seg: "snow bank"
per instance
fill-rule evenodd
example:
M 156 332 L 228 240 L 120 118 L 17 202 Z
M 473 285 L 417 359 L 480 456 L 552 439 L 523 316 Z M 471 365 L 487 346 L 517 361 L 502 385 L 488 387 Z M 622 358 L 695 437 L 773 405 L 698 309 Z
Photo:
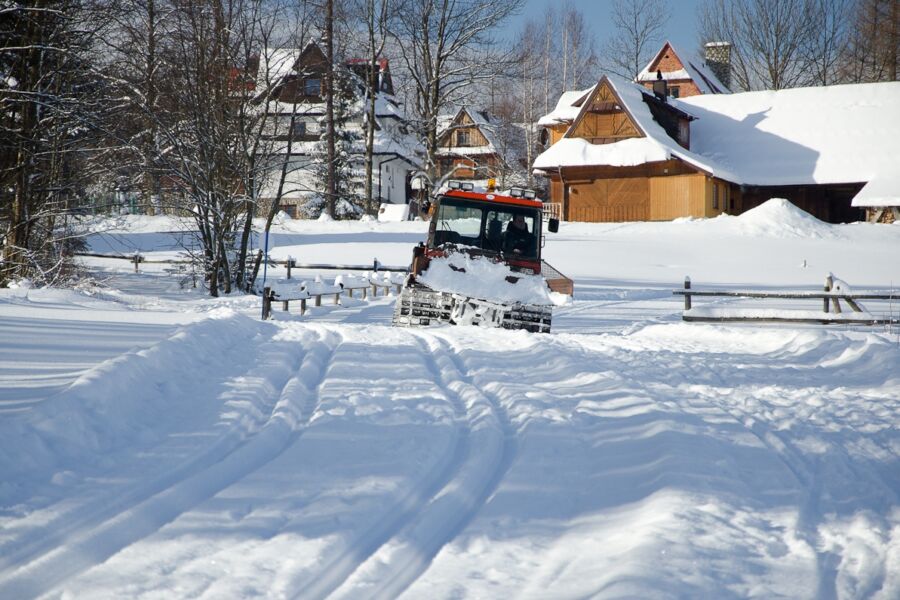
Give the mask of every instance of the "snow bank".
M 736 218 L 746 235 L 757 235 L 763 237 L 795 237 L 822 238 L 834 236 L 833 227 L 799 208 L 786 199 L 780 198 L 772 198 L 761 205 L 747 211 Z
M 216 309 L 206 319 L 179 329 L 175 334 L 150 348 L 127 353 L 101 363 L 82 374 L 69 387 L 19 418 L 8 418 L 0 421 L 0 438 L 16 442 L 0 446 L 0 472 L 5 480 L 20 485 L 31 478 L 46 479 L 52 471 L 93 463 L 107 453 L 118 451 L 124 447 L 151 441 L 160 423 L 181 418 L 197 409 L 185 405 L 184 399 L 191 390 L 225 378 L 212 358 L 224 359 L 236 350 L 245 349 L 258 331 L 260 324 L 229 309 Z M 13 489 L 0 489 L 0 500 Z
M 543 277 L 514 272 L 505 264 L 494 262 L 484 257 L 474 257 L 464 254 L 455 254 L 449 257 L 433 259 L 426 271 L 419 276 L 419 280 L 433 289 L 500 303 L 521 303 L 545 305 L 555 304 L 550 291 Z

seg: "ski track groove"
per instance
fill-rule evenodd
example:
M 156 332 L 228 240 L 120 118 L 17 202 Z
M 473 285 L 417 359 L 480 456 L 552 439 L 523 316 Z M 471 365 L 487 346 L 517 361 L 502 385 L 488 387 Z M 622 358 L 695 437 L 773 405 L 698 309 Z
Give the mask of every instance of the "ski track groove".
M 506 412 L 498 397 L 480 390 L 468 373 L 468 365 L 458 357 L 458 351 L 441 337 L 415 334 L 422 346 L 428 365 L 444 388 L 456 395 L 456 403 L 465 403 L 471 447 L 467 455 L 457 462 L 453 477 L 398 532 L 364 563 L 360 564 L 356 572 L 367 586 L 338 591 L 337 597 L 386 599 L 398 597 L 414 583 L 429 567 L 442 548 L 458 536 L 493 495 L 511 464 L 516 451 L 515 435 Z M 389 560 L 381 560 L 381 553 L 387 554 Z
M 307 352 L 299 351 L 287 361 L 269 346 L 261 345 L 259 351 L 267 353 L 262 363 L 248 373 L 275 371 L 278 375 L 276 391 L 268 397 L 270 412 L 256 431 L 245 431 L 238 424 L 232 427 L 201 455 L 187 460 L 167 474 L 116 501 L 112 510 L 106 504 L 103 509 L 94 511 L 86 518 L 77 519 L 63 531 L 40 540 L 15 555 L 20 559 L 0 574 L 0 598 L 22 598 L 38 596 L 53 590 L 69 579 L 99 564 L 126 547 L 148 537 L 192 508 L 278 457 L 301 435 L 318 402 L 318 386 L 326 372 L 337 343 L 335 334 L 324 340 L 322 335 Z M 265 358 L 273 359 L 275 364 L 265 364 Z M 310 386 L 306 377 L 317 383 Z
M 452 392 L 446 396 L 453 406 L 457 421 L 453 439 L 445 456 L 429 469 L 425 477 L 403 494 L 385 511 L 372 519 L 372 525 L 347 542 L 344 549 L 339 552 L 318 571 L 293 585 L 297 591 L 293 597 L 305 599 L 332 597 L 368 561 L 387 543 L 412 522 L 416 517 L 455 476 L 470 453 L 470 432 L 468 427 L 462 424 L 466 417 L 466 409 L 461 399 Z M 439 368 L 431 358 L 429 347 L 416 336 L 416 341 L 422 349 L 423 360 L 437 386 L 442 386 Z

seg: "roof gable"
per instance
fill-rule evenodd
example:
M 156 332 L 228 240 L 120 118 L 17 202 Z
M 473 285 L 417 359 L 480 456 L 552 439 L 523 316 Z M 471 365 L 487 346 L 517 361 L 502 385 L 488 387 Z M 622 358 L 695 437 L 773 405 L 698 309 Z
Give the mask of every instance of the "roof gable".
M 585 139 L 593 143 L 608 143 L 616 140 L 637 137 L 643 137 L 645 134 L 637 124 L 634 118 L 627 109 L 608 78 L 604 76 L 589 94 L 580 99 L 582 102 L 581 109 L 564 137 Z
M 438 146 L 451 146 L 450 140 L 452 133 L 461 129 L 470 128 L 477 129 L 487 142 L 487 146 L 473 146 L 480 148 L 488 148 L 494 152 L 496 146 L 494 143 L 489 119 L 482 113 L 476 110 L 470 110 L 469 107 L 463 106 L 458 110 L 456 114 L 446 125 L 439 135 L 437 140 Z
M 678 50 L 671 42 L 666 41 L 658 52 L 638 75 L 635 80 L 644 82 L 656 80 L 658 71 L 666 81 L 690 80 L 694 83 L 702 94 L 709 94 L 730 93 L 729 89 L 721 82 L 702 59 L 692 54 Z

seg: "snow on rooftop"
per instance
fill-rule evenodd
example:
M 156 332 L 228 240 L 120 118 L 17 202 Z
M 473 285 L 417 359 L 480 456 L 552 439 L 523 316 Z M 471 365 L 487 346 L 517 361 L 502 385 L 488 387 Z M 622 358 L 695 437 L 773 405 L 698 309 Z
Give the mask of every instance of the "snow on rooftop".
M 672 71 L 661 71 L 664 80 L 679 80 L 690 79 L 695 83 L 702 94 L 728 93 L 729 89 L 719 80 L 703 59 L 691 53 L 684 52 L 677 48 L 670 42 L 666 42 L 660 50 L 638 75 L 636 81 L 652 81 L 657 79 L 657 73 L 655 69 L 651 70 L 651 66 L 656 62 L 667 45 L 683 66 L 683 69 Z
M 853 199 L 851 205 L 857 207 L 873 207 L 900 206 L 900 170 L 894 170 L 896 171 L 880 174 L 867 183 Z
M 624 166 L 635 166 L 650 162 L 666 161 L 670 156 L 664 147 L 648 137 L 627 139 L 611 144 L 593 144 L 582 138 L 563 138 L 542 154 L 535 160 L 534 167 L 540 169 L 552 168 L 559 165 L 568 166 L 593 165 Z
M 594 89 L 595 85 L 584 90 L 566 91 L 560 97 L 553 111 L 544 116 L 539 119 L 538 124 L 542 126 L 556 125 L 560 123 L 570 122 L 574 120 L 580 111 L 580 100 Z
M 900 163 L 900 82 L 849 85 L 729 94 L 698 95 L 668 102 L 697 118 L 691 122 L 691 145 L 689 151 L 678 145 L 653 118 L 643 98 L 648 93 L 642 86 L 608 75 L 608 80 L 637 124 L 649 140 L 643 144 L 648 161 L 678 158 L 710 174 L 738 184 L 757 185 L 785 185 L 862 183 L 898 170 Z M 617 142 L 600 151 L 598 144 L 585 149 L 586 142 L 576 144 L 563 139 L 538 157 L 533 166 L 537 169 L 583 166 L 623 166 L 623 156 L 634 157 L 634 147 Z
M 866 182 L 881 174 L 896 173 L 900 164 L 900 82 L 890 82 L 753 92 L 725 95 L 700 95 L 679 100 L 677 105 L 685 105 L 698 119 L 691 123 L 691 151 L 712 159 L 734 173 L 734 183 L 761 185 L 792 185 Z
M 645 134 L 645 138 L 632 138 L 609 144 L 592 144 L 583 139 L 578 143 L 571 143 L 576 138 L 563 138 L 535 159 L 534 168 L 546 170 L 561 167 L 602 166 L 633 166 L 647 162 L 663 161 L 676 157 L 704 171 L 727 179 L 733 177 L 732 173 L 712 160 L 685 149 L 676 143 L 653 118 L 648 106 L 642 98 L 650 93 L 642 86 L 615 76 L 605 76 L 605 80 L 611 85 L 640 130 Z

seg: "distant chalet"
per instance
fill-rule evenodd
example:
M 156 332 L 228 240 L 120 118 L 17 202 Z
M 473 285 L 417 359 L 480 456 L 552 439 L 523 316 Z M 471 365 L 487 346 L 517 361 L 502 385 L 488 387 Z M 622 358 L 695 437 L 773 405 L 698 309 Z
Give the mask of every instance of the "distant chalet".
M 606 75 L 591 89 L 564 93 L 554 110 L 540 119 L 548 149 L 534 161 L 535 172 L 550 178 L 550 201 L 561 203 L 564 219 L 590 222 L 668 220 L 683 217 L 713 217 L 723 213 L 740 214 L 774 197 L 785 198 L 823 221 L 836 222 L 900 218 L 900 82 L 861 84 L 729 94 L 702 94 L 676 99 L 669 96 L 669 82 L 684 83 L 669 72 L 669 79 L 657 77 L 647 86 Z

